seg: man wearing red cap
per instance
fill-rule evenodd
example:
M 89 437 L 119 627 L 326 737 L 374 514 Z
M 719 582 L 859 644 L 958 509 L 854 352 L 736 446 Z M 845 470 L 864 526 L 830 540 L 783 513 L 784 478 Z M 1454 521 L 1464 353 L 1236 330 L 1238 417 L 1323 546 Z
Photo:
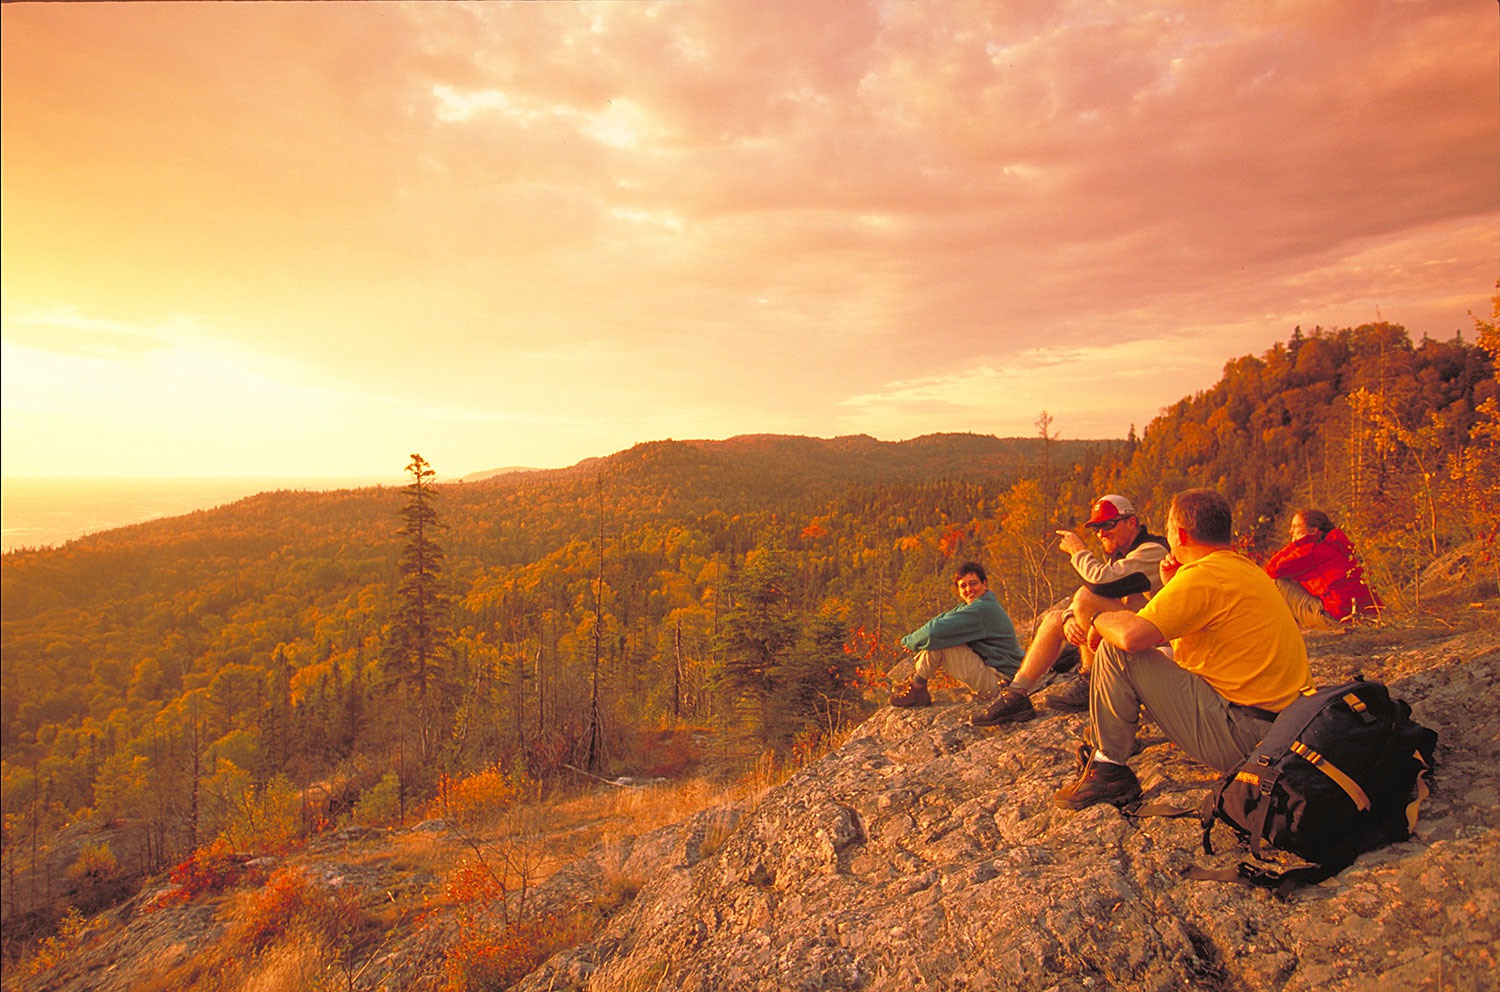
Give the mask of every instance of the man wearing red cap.
M 1079 616 L 1097 649 L 1090 703 L 1089 745 L 1078 780 L 1055 794 L 1054 805 L 1077 810 L 1102 802 L 1121 805 L 1141 796 L 1140 782 L 1126 763 L 1135 750 L 1135 735 L 1144 712 L 1170 740 L 1198 761 L 1224 772 L 1237 766 L 1262 738 L 1277 714 L 1311 684 L 1306 647 L 1294 617 L 1273 582 L 1258 565 L 1232 550 L 1232 514 L 1227 500 L 1214 490 L 1197 489 L 1180 492 L 1173 500 L 1165 528 L 1172 552 L 1160 565 L 1163 589 L 1138 611 L 1115 609 Z M 1174 650 L 1170 656 L 1160 649 L 1169 642 Z
M 1059 530 L 1060 549 L 1068 554 L 1083 583 L 1065 610 L 1049 610 L 1038 623 L 1019 671 L 1008 687 L 972 722 L 980 727 L 1028 720 L 1036 715 L 1029 696 L 1037 681 L 1047 674 L 1059 658 L 1065 641 L 1080 647 L 1082 676 L 1047 698 L 1049 705 L 1062 709 L 1082 709 L 1088 707 L 1088 674 L 1092 660 L 1087 631 L 1076 619 L 1106 610 L 1139 608 L 1162 586 L 1158 566 L 1169 551 L 1165 538 L 1147 532 L 1130 500 L 1116 494 L 1107 494 L 1094 501 L 1086 527 L 1097 535 L 1105 556 L 1094 555 L 1074 531 Z

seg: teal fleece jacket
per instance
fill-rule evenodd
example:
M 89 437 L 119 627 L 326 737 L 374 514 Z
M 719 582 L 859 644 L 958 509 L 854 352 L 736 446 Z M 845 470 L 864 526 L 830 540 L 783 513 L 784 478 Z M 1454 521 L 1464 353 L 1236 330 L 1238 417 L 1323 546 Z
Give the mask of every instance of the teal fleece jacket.
M 987 590 L 971 603 L 962 604 L 937 616 L 921 627 L 901 638 L 901 644 L 910 651 L 935 650 L 966 644 L 989 666 L 997 669 L 1008 677 L 1013 677 L 1019 669 L 1023 656 L 1012 621 L 991 590 Z

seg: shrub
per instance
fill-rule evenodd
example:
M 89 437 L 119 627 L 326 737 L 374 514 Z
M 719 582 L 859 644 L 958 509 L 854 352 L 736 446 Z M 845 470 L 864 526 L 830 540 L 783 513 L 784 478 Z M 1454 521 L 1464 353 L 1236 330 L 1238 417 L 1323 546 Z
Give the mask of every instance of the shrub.
M 439 782 L 437 795 L 425 809 L 427 816 L 441 816 L 464 822 L 480 821 L 494 817 L 521 799 L 533 784 L 523 770 L 506 773 L 493 768 L 460 778 L 443 775 Z
M 169 880 L 177 887 L 175 891 L 158 898 L 150 908 L 157 909 L 179 902 L 189 901 L 200 895 L 221 892 L 252 878 L 255 874 L 246 867 L 246 858 L 234 853 L 226 840 L 221 837 L 205 847 L 197 849 L 185 860 L 173 868 L 169 874 Z
M 565 916 L 550 916 L 519 921 L 501 929 L 479 925 L 463 911 L 460 916 L 459 938 L 449 948 L 444 962 L 442 992 L 496 992 L 507 988 L 532 971 L 555 952 L 582 942 L 591 932 L 594 920 L 589 912 Z
M 363 791 L 355 803 L 352 812 L 353 822 L 363 826 L 384 826 L 397 822 L 401 816 L 401 781 L 394 771 L 388 771 L 377 784 Z
M 78 857 L 68 868 L 66 874 L 69 882 L 80 888 L 92 888 L 113 880 L 119 873 L 119 866 L 116 857 L 106 842 L 98 844 L 85 844 L 81 849 Z
M 488 901 L 504 895 L 504 887 L 491 868 L 478 858 L 464 858 L 447 874 L 444 884 L 444 894 L 452 902 L 460 905 L 481 901 Z
M 353 894 L 318 885 L 301 868 L 286 867 L 275 870 L 261 888 L 249 894 L 238 910 L 238 919 L 230 929 L 229 940 L 232 946 L 255 954 L 293 934 L 301 934 L 335 946 L 350 947 L 364 926 L 364 917 Z
M 86 927 L 86 920 L 76 908 L 70 907 L 59 922 L 56 934 L 40 941 L 34 953 L 26 960 L 23 970 L 26 977 L 34 977 L 54 968 L 64 960 L 76 947 Z
M 224 829 L 224 834 L 236 849 L 278 852 L 289 850 L 301 836 L 301 794 L 285 777 L 277 775 L 261 788 L 248 790 L 230 815 Z
M 92 914 L 129 897 L 133 890 L 132 881 L 118 863 L 108 843 L 84 844 L 77 858 L 65 871 L 70 887 L 68 900 L 83 913 Z

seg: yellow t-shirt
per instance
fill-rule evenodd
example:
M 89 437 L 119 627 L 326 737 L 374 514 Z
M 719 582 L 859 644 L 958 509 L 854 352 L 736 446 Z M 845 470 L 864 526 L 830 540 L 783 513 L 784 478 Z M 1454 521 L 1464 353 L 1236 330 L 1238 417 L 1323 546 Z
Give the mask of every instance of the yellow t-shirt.
M 1203 677 L 1220 695 L 1231 702 L 1279 711 L 1296 698 L 1302 688 L 1311 684 L 1306 647 L 1292 613 L 1273 582 L 1258 565 L 1234 551 L 1220 550 L 1181 568 L 1137 614 L 1152 623 L 1172 643 L 1176 664 Z

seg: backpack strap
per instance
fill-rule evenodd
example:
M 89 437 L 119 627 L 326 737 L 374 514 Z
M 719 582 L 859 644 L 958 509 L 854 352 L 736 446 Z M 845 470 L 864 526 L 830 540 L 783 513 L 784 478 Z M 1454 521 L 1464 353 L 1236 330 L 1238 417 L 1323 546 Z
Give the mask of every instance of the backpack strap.
M 1153 817 L 1178 818 L 1198 814 L 1200 810 L 1199 804 L 1187 806 L 1162 800 L 1149 802 L 1136 802 L 1123 806 L 1119 809 L 1123 815 L 1136 818 Z
M 1349 707 L 1350 711 L 1358 716 L 1366 723 L 1374 723 L 1377 719 L 1376 715 L 1370 712 L 1366 703 L 1355 692 L 1349 692 L 1341 697 L 1343 702 Z
M 1270 767 L 1270 757 L 1262 755 L 1256 765 L 1256 771 L 1243 768 L 1232 776 L 1233 780 L 1244 782 L 1257 790 L 1260 796 L 1247 827 L 1250 851 L 1255 858 L 1264 860 L 1263 847 L 1266 821 L 1274 805 L 1268 799 L 1279 777 L 1279 769 Z
M 1414 749 L 1413 758 L 1421 766 L 1416 777 L 1414 794 L 1411 800 L 1406 806 L 1405 811 L 1408 833 L 1415 829 L 1421 804 L 1431 792 L 1430 784 L 1433 769 L 1419 749 Z
M 1317 884 L 1335 875 L 1349 865 L 1345 864 L 1317 865 L 1280 871 L 1258 867 L 1248 862 L 1241 861 L 1233 869 L 1207 869 L 1194 864 L 1183 871 L 1184 878 L 1230 882 L 1271 890 L 1279 899 L 1286 899 L 1298 889 L 1304 886 Z
M 1359 784 L 1319 752 L 1298 740 L 1290 745 L 1289 750 L 1301 757 L 1339 786 L 1350 798 L 1361 812 L 1369 811 L 1372 805 L 1368 796 Z
M 1210 855 L 1214 854 L 1211 839 L 1211 833 L 1221 799 L 1223 791 L 1238 775 L 1230 774 L 1220 779 L 1213 789 L 1205 798 L 1200 810 L 1201 842 L 1204 853 Z

